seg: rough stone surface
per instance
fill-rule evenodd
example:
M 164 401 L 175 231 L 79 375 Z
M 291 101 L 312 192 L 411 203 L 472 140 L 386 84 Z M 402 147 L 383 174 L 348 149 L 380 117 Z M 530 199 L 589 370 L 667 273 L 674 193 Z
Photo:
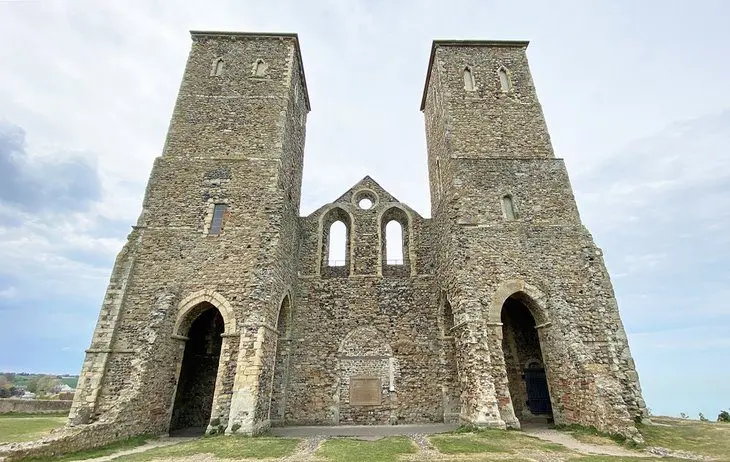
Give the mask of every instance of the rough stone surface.
M 8 398 L 2 398 L 0 401 L 0 414 L 7 413 L 18 413 L 39 414 L 65 412 L 71 408 L 72 400 L 35 400 Z
M 296 35 L 193 32 L 193 43 L 163 153 L 154 163 L 141 214 L 115 264 L 69 418 L 70 428 L 111 423 L 120 435 L 168 432 L 174 415 L 208 416 L 208 432 L 256 434 L 273 425 L 410 424 L 456 422 L 498 427 L 519 427 L 524 407 L 519 366 L 532 358 L 545 368 L 555 423 L 592 425 L 604 431 L 636 436 L 634 421 L 646 415 L 638 379 L 601 251 L 581 222 L 563 161 L 555 157 L 527 64 L 525 42 L 434 42 L 422 107 L 425 118 L 433 218 L 424 218 L 366 177 L 339 198 L 303 218 L 299 214 L 305 127 L 309 104 Z M 215 383 L 211 397 L 199 397 L 204 387 L 189 391 L 185 354 L 218 355 L 218 367 L 197 368 L 200 383 Z M 191 347 L 195 322 L 215 308 L 224 324 L 219 341 L 196 340 L 199 350 Z M 329 265 L 328 253 L 330 225 L 339 220 L 347 227 L 347 256 L 343 266 Z M 350 403 L 351 378 L 378 379 L 380 397 L 367 406 Z M 385 225 L 393 219 L 403 226 L 403 262 L 386 260 Z M 528 311 L 519 332 L 501 322 L 512 304 Z M 226 204 L 220 233 L 213 224 L 215 204 Z M 374 202 L 367 210 L 357 206 L 362 197 Z M 200 332 L 218 332 L 209 323 Z M 463 71 L 471 71 L 468 89 Z

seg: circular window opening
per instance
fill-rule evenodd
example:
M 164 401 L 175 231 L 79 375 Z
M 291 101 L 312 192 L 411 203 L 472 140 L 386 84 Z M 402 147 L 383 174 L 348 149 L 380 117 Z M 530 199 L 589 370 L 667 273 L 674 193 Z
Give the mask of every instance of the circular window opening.
M 371 199 L 367 198 L 361 198 L 363 199 L 359 200 L 358 205 L 361 209 L 366 210 L 370 209 L 373 205 L 373 201 Z

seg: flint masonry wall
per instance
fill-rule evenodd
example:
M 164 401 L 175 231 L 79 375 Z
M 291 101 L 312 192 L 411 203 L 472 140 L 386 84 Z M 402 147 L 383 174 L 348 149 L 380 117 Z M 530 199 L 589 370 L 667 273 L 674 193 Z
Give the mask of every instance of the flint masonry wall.
M 635 437 L 634 421 L 647 413 L 602 254 L 580 220 L 565 166 L 554 154 L 527 63 L 526 42 L 434 41 L 422 106 L 426 124 L 432 219 L 425 219 L 366 177 L 334 202 L 303 218 L 299 214 L 305 127 L 309 103 L 296 35 L 192 32 L 193 43 L 162 155 L 155 161 L 139 219 L 117 259 L 84 366 L 69 420 L 75 445 L 90 428 L 114 428 L 105 438 L 169 431 L 175 403 L 190 325 L 208 309 L 218 309 L 224 324 L 216 376 L 200 379 L 215 384 L 207 432 L 258 433 L 273 424 L 387 424 L 453 421 L 498 427 L 519 427 L 524 398 L 517 364 L 502 348 L 511 341 L 501 321 L 505 301 L 510 297 L 525 305 L 535 320 L 539 350 L 514 347 L 519 355 L 540 356 L 546 372 L 555 422 L 594 425 L 603 430 Z M 347 256 L 343 266 L 330 266 L 327 253 L 330 225 L 337 220 L 347 224 Z M 403 260 L 394 265 L 386 259 L 385 226 L 390 219 L 403 225 Z M 227 206 L 219 233 L 210 233 L 215 204 Z M 373 200 L 372 209 L 358 207 L 361 198 Z
M 438 291 L 435 286 L 428 256 L 430 244 L 429 222 L 395 199 L 370 178 L 365 178 L 337 200 L 301 220 L 299 281 L 294 299 L 292 365 L 288 379 L 287 404 L 282 424 L 388 424 L 444 421 L 445 411 L 443 385 L 451 379 L 445 374 L 454 367 L 441 366 L 445 359 L 438 316 Z M 349 224 L 348 257 L 345 268 L 327 268 L 327 239 L 333 213 Z M 389 219 L 397 219 L 403 227 L 404 264 L 388 265 L 384 253 L 385 225 Z M 378 404 L 360 406 L 351 404 L 350 379 L 359 377 L 372 377 L 378 379 Z M 356 204 L 365 196 L 374 202 L 371 209 L 363 210 Z
M 537 322 L 556 423 L 578 422 L 614 431 L 631 427 L 631 419 L 646 413 L 608 276 L 600 252 L 581 223 L 563 161 L 554 158 L 525 57 L 526 42 L 435 42 L 423 104 L 426 122 L 433 210 L 436 233 L 442 235 L 436 273 L 441 275 L 460 330 L 455 333 L 462 381 L 462 417 L 491 426 L 518 426 L 507 384 L 502 347 L 501 307 L 512 291 L 524 295 Z M 489 362 L 478 362 L 483 342 L 487 344 Z M 471 73 L 474 85 L 467 85 L 464 71 Z M 501 82 L 501 70 L 508 76 L 507 86 Z M 514 206 L 506 211 L 505 196 Z
M 304 132 L 308 104 L 295 36 L 193 33 L 193 43 L 162 157 L 156 159 L 143 204 L 143 212 L 114 271 L 102 313 L 82 373 L 80 390 L 69 423 L 84 424 L 96 421 L 114 421 L 134 432 L 167 432 L 187 332 L 174 330 L 182 317 L 199 314 L 182 312 L 181 302 L 188 298 L 213 303 L 223 314 L 226 322 L 212 418 L 224 427 L 237 424 L 251 433 L 268 424 L 268 398 L 257 390 L 268 390 L 273 363 L 269 361 L 279 303 L 293 279 Z M 217 236 L 208 233 L 214 204 L 227 204 L 222 230 Z M 216 60 L 222 60 L 222 72 L 213 72 Z M 265 70 L 255 67 L 263 62 Z

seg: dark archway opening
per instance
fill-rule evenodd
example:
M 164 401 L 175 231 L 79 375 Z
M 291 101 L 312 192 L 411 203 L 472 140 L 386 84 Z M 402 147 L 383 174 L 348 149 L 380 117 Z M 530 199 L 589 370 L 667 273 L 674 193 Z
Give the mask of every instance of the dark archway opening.
M 552 410 L 539 338 L 535 320 L 525 302 L 517 297 L 513 296 L 507 299 L 502 307 L 501 318 L 503 325 L 503 335 L 502 344 L 504 353 L 509 389 L 516 417 L 521 421 L 552 417 Z
M 224 331 L 224 321 L 219 311 L 212 305 L 206 303 L 198 317 L 193 321 L 189 330 L 181 367 L 170 427 L 170 431 L 195 428 L 204 431 L 210 420 L 222 342 L 221 335 Z

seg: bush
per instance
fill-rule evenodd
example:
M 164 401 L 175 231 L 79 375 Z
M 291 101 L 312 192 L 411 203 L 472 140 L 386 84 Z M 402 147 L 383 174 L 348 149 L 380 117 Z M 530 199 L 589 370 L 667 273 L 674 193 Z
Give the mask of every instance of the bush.
M 730 412 L 724 410 L 719 413 L 717 420 L 719 422 L 730 422 Z
M 703 422 L 707 422 L 710 420 L 706 418 L 702 412 L 700 412 L 699 415 L 699 420 Z

